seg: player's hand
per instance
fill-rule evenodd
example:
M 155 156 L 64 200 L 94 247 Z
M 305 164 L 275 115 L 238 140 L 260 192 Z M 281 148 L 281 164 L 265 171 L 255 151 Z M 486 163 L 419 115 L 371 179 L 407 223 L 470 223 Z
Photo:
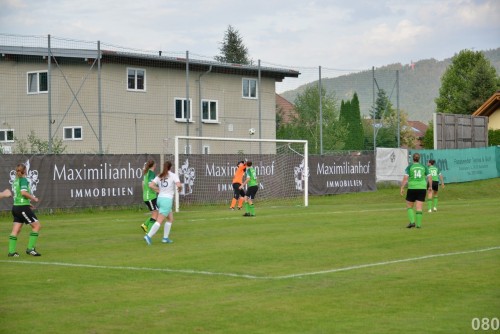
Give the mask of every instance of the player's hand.
M 32 201 L 33 200 L 35 202 L 39 202 L 39 199 L 37 197 L 33 197 Z
M 4 195 L 0 197 L 4 197 L 8 198 L 12 196 L 12 194 L 11 190 L 7 188 L 8 189 L 6 189 L 2 192 L 0 192 L 0 194 Z

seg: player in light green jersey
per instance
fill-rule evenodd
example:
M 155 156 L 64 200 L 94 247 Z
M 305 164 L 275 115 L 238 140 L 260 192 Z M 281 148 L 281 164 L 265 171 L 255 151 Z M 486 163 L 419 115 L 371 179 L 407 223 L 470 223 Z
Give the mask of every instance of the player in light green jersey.
M 438 167 L 435 166 L 435 160 L 432 159 L 428 161 L 428 170 L 431 175 L 432 181 L 431 187 L 428 191 L 427 200 L 428 212 L 437 211 L 438 200 L 439 180 L 443 190 L 445 186 L 442 174 Z
M 149 184 L 156 176 L 154 172 L 156 165 L 155 160 L 150 160 L 145 163 L 143 171 L 143 178 L 142 182 L 143 190 L 143 200 L 145 204 L 148 208 L 151 213 L 151 215 L 141 226 L 145 233 L 149 231 L 151 226 L 155 223 L 158 215 L 157 197 L 157 193 L 150 188 Z
M 19 257 L 19 255 L 16 251 L 18 236 L 24 224 L 30 225 L 32 230 L 29 237 L 26 254 L 34 256 L 42 256 L 35 249 L 41 227 L 41 225 L 32 209 L 31 201 L 38 203 L 39 199 L 31 193 L 30 185 L 26 176 L 26 167 L 23 163 L 16 166 L 16 177 L 12 185 L 14 201 L 12 209 L 13 221 L 13 226 L 12 231 L 9 237 L 9 257 Z
M 242 216 L 255 216 L 255 209 L 253 201 L 254 201 L 257 192 L 259 188 L 259 182 L 258 182 L 255 168 L 252 167 L 252 162 L 247 160 L 246 165 L 246 169 L 245 174 L 246 178 L 239 188 L 243 189 L 245 185 L 247 185 L 247 189 L 245 193 L 245 214 Z
M 400 194 L 403 195 L 405 185 L 408 184 L 408 188 L 406 197 L 407 209 L 407 214 L 410 222 L 406 228 L 411 228 L 415 227 L 420 228 L 422 223 L 422 208 L 425 201 L 426 195 L 427 182 L 430 182 L 431 178 L 427 167 L 419 163 L 420 159 L 420 154 L 414 152 L 413 157 L 413 163 L 407 167 L 401 185 Z

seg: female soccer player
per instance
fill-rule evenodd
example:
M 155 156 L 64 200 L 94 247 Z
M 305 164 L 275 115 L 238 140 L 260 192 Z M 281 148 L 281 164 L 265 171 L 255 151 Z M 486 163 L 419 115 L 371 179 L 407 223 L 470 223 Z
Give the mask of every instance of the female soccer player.
M 422 209 L 426 196 L 426 188 L 431 179 L 427 167 L 419 163 L 420 159 L 420 154 L 416 153 L 413 156 L 413 163 L 407 167 L 401 185 L 400 194 L 403 195 L 405 185 L 408 183 L 408 188 L 406 198 L 407 208 L 407 212 L 410 223 L 408 224 L 407 228 L 411 228 L 415 227 L 420 228 L 422 223 Z M 415 213 L 414 210 L 414 205 L 415 207 Z
M 176 186 L 179 192 L 182 188 L 178 175 L 170 171 L 172 164 L 170 161 L 165 161 L 162 172 L 149 183 L 149 187 L 158 193 L 157 201 L 159 212 L 156 222 L 151 227 L 148 233 L 144 237 L 144 239 L 148 245 L 151 245 L 153 237 L 159 229 L 164 219 L 168 217 L 171 212 Z M 169 237 L 172 224 L 171 222 L 166 222 L 164 229 L 164 235 L 162 241 L 164 243 L 170 243 L 173 241 Z
M 237 165 L 237 168 L 234 174 L 232 182 L 233 190 L 234 192 L 232 202 L 230 206 L 231 211 L 232 209 L 233 211 L 235 207 L 238 202 L 238 209 L 239 211 L 242 207 L 243 203 L 245 194 L 244 190 L 240 188 L 241 185 L 243 181 L 243 177 L 245 172 L 246 166 L 245 162 L 243 161 L 239 161 Z
M 16 251 L 17 241 L 17 237 L 21 230 L 24 223 L 25 224 L 30 225 L 32 230 L 30 234 L 26 254 L 34 256 L 40 256 L 42 255 L 35 250 L 36 243 L 38 238 L 41 225 L 36 216 L 32 210 L 31 201 L 38 203 L 39 199 L 31 193 L 30 185 L 26 177 L 26 167 L 23 163 L 16 166 L 16 177 L 13 183 L 14 199 L 14 203 L 12 208 L 13 222 L 13 226 L 12 231 L 9 237 L 9 257 L 19 257 L 19 255 Z
M 430 174 L 432 178 L 432 183 L 431 187 L 428 191 L 427 201 L 428 205 L 428 212 L 437 211 L 438 198 L 439 182 L 440 180 L 441 184 L 443 190 L 445 187 L 442 173 L 441 172 L 438 167 L 434 166 L 436 160 L 432 159 L 428 161 L 428 169 Z
M 252 166 L 252 162 L 247 160 L 246 165 L 247 167 L 245 172 L 246 178 L 240 187 L 240 189 L 243 189 L 245 185 L 249 185 L 248 186 L 245 197 L 245 209 L 246 213 L 242 216 L 255 216 L 255 210 L 253 200 L 254 200 L 259 187 L 259 183 L 258 183 L 255 169 Z
M 148 208 L 151 213 L 151 217 L 146 220 L 141 226 L 145 233 L 147 233 L 152 225 L 155 223 L 158 215 L 157 198 L 157 194 L 154 190 L 149 187 L 149 183 L 156 177 L 154 171 L 156 167 L 156 164 L 154 160 L 148 160 L 144 166 L 143 173 L 143 199 L 145 204 Z

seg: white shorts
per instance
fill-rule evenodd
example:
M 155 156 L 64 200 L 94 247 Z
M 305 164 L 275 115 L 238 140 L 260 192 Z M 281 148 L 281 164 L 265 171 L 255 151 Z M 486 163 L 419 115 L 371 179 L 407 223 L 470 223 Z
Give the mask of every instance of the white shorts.
M 163 215 L 164 216 L 168 216 L 168 215 L 172 210 L 173 200 L 172 198 L 164 197 L 158 197 L 157 200 L 158 207 L 159 209 L 159 213 Z

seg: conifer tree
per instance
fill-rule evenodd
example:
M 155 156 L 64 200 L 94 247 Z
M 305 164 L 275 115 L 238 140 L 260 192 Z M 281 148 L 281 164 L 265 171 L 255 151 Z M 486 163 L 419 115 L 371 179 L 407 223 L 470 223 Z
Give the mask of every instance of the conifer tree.
M 245 46 L 242 39 L 239 34 L 238 30 L 229 25 L 227 30 L 225 33 L 223 41 L 221 43 L 220 51 L 220 55 L 214 57 L 215 60 L 220 62 L 247 65 L 252 63 L 248 55 L 248 50 Z
M 347 129 L 347 137 L 345 145 L 343 150 L 360 150 L 364 149 L 364 132 L 361 120 L 361 116 L 359 100 L 357 93 L 354 93 L 352 100 L 346 102 L 345 105 L 346 120 L 344 124 L 346 125 Z

